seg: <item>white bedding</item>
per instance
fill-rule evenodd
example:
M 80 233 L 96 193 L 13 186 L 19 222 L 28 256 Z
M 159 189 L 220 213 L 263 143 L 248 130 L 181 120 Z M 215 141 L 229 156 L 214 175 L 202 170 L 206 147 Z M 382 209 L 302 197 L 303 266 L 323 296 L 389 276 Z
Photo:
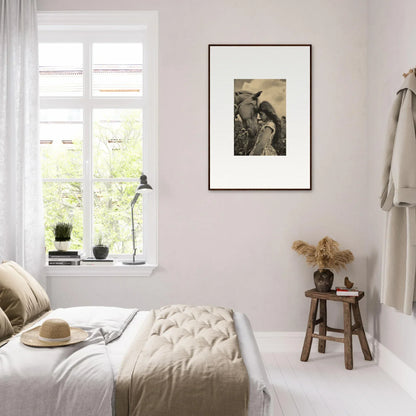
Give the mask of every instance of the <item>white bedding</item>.
M 109 416 L 113 415 L 114 384 L 123 359 L 148 312 L 131 309 L 100 307 L 78 307 L 55 310 L 45 318 L 57 317 L 67 320 L 71 326 L 77 326 L 88 330 L 91 335 L 82 343 L 67 347 L 50 349 L 31 348 L 20 343 L 19 334 L 12 338 L 9 343 L 0 349 L 0 399 L 2 416 L 45 416 L 49 415 L 70 416 L 75 414 L 94 416 Z M 236 330 L 239 338 L 241 352 L 248 371 L 250 384 L 248 416 L 271 416 L 271 403 L 267 378 L 261 358 L 247 316 L 237 312 L 235 316 Z

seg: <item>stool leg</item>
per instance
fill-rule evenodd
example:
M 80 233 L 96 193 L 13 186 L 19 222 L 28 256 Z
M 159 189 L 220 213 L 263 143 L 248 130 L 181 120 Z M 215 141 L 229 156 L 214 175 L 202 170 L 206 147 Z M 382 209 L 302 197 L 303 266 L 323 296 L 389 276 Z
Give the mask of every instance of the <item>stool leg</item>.
M 344 354 L 345 368 L 350 370 L 353 369 L 352 343 L 351 318 L 351 310 L 350 303 L 346 302 L 343 302 L 344 320 Z
M 318 303 L 317 304 L 318 299 L 312 297 L 311 301 L 310 310 L 307 328 L 302 352 L 301 357 L 301 361 L 306 361 L 308 360 L 311 348 L 312 340 L 312 335 L 314 330 Z
M 320 317 L 322 321 L 319 325 L 319 335 L 323 335 L 326 336 L 327 332 L 326 330 L 327 326 L 327 315 L 326 300 L 324 299 L 320 299 L 319 304 L 320 313 Z M 323 353 L 325 353 L 326 345 L 326 340 L 320 339 L 319 338 L 318 347 L 318 352 Z
M 359 305 L 357 302 L 356 304 L 352 304 L 353 313 L 354 315 L 355 323 L 358 324 L 357 332 L 359 339 L 361 347 L 365 360 L 367 360 L 371 361 L 372 357 L 366 337 L 362 321 L 360 312 Z

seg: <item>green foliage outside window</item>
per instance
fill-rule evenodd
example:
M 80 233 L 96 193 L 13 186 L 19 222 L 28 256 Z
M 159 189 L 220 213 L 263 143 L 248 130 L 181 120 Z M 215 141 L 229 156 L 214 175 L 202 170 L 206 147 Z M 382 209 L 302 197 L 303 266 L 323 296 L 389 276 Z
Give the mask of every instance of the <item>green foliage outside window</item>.
M 129 182 L 123 181 L 122 178 L 139 178 L 142 171 L 142 110 L 116 110 L 98 109 L 93 111 L 93 196 L 93 241 L 100 235 L 109 246 L 111 254 L 128 254 L 132 253 L 130 203 L 139 181 Z M 82 183 L 78 181 L 80 166 L 82 166 L 82 138 L 74 137 L 71 144 L 62 146 L 42 145 L 42 169 L 45 179 L 50 172 L 60 172 L 59 177 L 71 179 L 67 182 L 44 182 L 43 194 L 45 213 L 46 250 L 53 250 L 53 225 L 59 222 L 68 222 L 73 224 L 71 249 L 83 249 L 83 216 Z M 135 207 L 136 243 L 139 252 L 143 250 L 142 223 L 142 200 L 140 197 Z M 110 181 L 101 179 L 120 179 Z

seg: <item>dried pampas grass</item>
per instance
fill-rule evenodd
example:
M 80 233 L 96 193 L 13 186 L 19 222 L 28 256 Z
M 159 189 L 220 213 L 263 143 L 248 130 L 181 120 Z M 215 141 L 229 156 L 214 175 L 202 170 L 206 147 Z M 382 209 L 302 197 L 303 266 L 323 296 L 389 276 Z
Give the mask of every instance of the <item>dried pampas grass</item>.
M 339 243 L 336 241 L 326 236 L 318 242 L 317 246 L 315 247 L 303 241 L 298 240 L 293 243 L 292 247 L 297 253 L 306 257 L 307 263 L 313 266 L 318 266 L 319 269 L 333 269 L 337 271 L 346 266 L 346 265 L 354 260 L 354 256 L 350 250 L 339 250 Z

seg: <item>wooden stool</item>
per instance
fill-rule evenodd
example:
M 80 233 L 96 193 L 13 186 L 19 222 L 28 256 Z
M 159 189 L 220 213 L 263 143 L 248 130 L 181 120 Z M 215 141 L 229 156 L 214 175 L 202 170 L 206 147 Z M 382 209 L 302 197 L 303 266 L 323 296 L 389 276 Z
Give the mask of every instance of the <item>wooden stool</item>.
M 337 296 L 335 291 L 325 292 L 318 292 L 315 288 L 305 292 L 305 296 L 311 298 L 311 304 L 307 328 L 301 357 L 301 361 L 307 361 L 309 357 L 313 338 L 319 338 L 318 351 L 325 354 L 326 340 L 344 343 L 344 354 L 345 368 L 350 370 L 353 369 L 353 358 L 352 335 L 358 335 L 361 347 L 365 360 L 372 360 L 372 356 L 367 341 L 363 326 L 358 301 L 364 297 L 364 292 L 360 291 L 358 296 Z M 335 301 L 343 303 L 344 329 L 332 328 L 327 325 L 327 314 L 326 301 L 328 300 Z M 327 331 L 341 333 L 345 334 L 343 338 L 330 336 L 327 336 Z M 316 320 L 318 301 L 320 306 L 320 318 Z M 319 324 L 319 334 L 314 333 L 315 325 Z M 352 326 L 351 314 L 351 306 L 352 308 L 355 322 Z

